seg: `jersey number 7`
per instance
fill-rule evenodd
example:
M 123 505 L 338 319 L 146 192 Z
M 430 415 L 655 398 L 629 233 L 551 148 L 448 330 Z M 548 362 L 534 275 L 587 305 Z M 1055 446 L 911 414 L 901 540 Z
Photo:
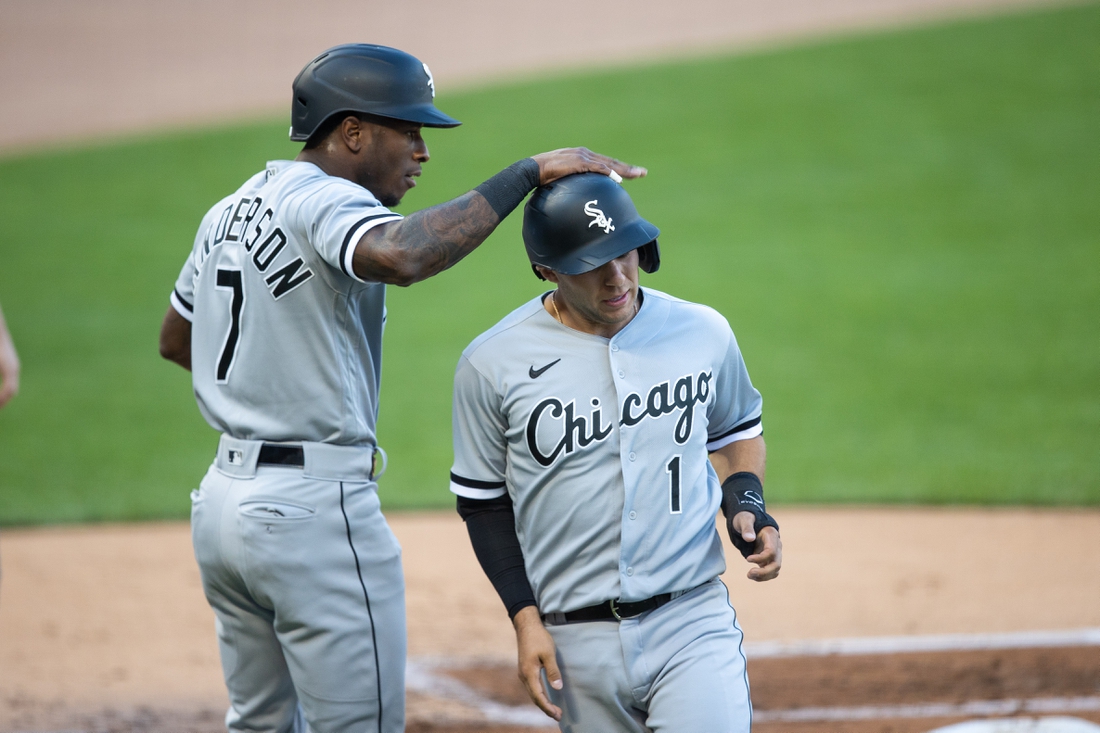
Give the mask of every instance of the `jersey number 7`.
M 220 289 L 229 289 L 232 293 L 230 308 L 231 323 L 218 359 L 216 374 L 216 384 L 226 384 L 235 358 L 240 337 L 240 320 L 245 298 L 241 271 L 234 269 L 217 269 L 216 286 Z

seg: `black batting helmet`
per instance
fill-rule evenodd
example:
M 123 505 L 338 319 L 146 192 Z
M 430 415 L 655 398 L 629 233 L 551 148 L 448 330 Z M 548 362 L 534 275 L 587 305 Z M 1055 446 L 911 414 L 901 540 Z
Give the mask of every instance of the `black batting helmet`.
M 427 127 L 454 127 L 462 124 L 435 108 L 433 101 L 435 94 L 434 81 L 427 66 L 411 55 L 393 48 L 368 44 L 345 44 L 329 49 L 307 64 L 293 82 L 291 141 L 305 141 L 332 115 L 343 112 L 368 114 L 399 120 L 420 123 Z
M 565 275 L 575 275 L 590 271 L 634 249 L 639 249 L 639 262 L 641 269 L 648 273 L 657 272 L 660 262 L 658 243 L 659 230 L 639 215 L 629 195 L 623 187 L 606 175 L 595 173 L 583 173 L 564 177 L 537 189 L 525 206 L 522 233 L 527 253 L 536 275 L 543 279 L 535 266 L 540 265 Z

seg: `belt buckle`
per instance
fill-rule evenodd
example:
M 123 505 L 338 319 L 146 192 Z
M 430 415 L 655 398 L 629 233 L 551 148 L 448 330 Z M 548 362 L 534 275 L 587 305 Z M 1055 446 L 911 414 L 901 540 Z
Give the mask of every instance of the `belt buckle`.
M 385 451 L 380 446 L 374 445 L 371 457 L 371 469 L 369 479 L 373 481 L 382 476 L 386 471 L 388 463 L 388 457 Z M 381 469 L 377 468 L 379 454 L 381 457 Z
M 645 608 L 635 613 L 631 613 L 624 615 L 620 612 L 621 610 L 618 600 L 609 600 L 609 606 L 612 614 L 615 620 L 620 622 L 624 620 L 635 618 L 645 612 Z M 628 603 L 625 605 L 637 605 L 637 603 Z

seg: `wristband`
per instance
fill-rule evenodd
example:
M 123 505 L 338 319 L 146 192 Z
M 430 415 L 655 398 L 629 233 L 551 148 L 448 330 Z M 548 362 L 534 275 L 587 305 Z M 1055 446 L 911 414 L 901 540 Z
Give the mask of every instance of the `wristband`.
M 769 526 L 779 530 L 778 523 L 766 511 L 762 484 L 758 476 L 750 472 L 737 472 L 722 482 L 723 501 L 722 508 L 727 520 L 727 527 L 732 543 L 745 558 L 755 553 L 754 545 L 747 542 L 733 529 L 732 519 L 738 512 L 747 511 L 754 515 L 754 531 L 758 536 L 762 529 Z
M 497 214 L 501 221 L 515 209 L 528 193 L 539 185 L 540 175 L 538 163 L 532 158 L 525 158 L 513 164 L 479 185 L 474 190 L 481 194 Z
M 722 482 L 722 489 L 723 495 L 722 508 L 727 517 L 732 518 L 738 511 L 749 511 L 755 514 L 764 514 L 766 510 L 762 484 L 758 476 L 751 472 L 743 471 L 732 474 Z

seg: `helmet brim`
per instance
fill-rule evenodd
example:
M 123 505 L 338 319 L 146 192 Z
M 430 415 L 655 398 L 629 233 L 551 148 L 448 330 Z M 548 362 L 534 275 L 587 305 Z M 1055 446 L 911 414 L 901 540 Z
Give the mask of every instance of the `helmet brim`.
M 660 232 L 656 226 L 641 218 L 628 225 L 606 241 L 586 246 L 581 252 L 572 252 L 556 258 L 538 258 L 546 260 L 536 263 L 565 275 L 578 275 L 595 269 L 633 250 L 637 249 L 657 240 Z
M 371 110 L 369 114 L 396 120 L 419 123 L 426 127 L 439 128 L 452 128 L 461 125 L 462 123 L 439 110 L 431 104 L 417 104 L 413 105 L 380 106 Z

